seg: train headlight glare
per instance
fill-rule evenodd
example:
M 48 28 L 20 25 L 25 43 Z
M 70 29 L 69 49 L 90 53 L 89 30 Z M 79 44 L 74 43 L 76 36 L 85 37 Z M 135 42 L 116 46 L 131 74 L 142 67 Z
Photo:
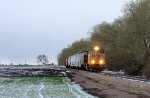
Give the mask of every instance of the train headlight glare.
M 100 60 L 99 62 L 100 64 L 104 64 L 104 60 Z
M 90 62 L 93 64 L 95 64 L 95 61 L 93 60 Z
M 98 51 L 100 48 L 97 46 L 95 46 L 94 49 L 96 51 Z

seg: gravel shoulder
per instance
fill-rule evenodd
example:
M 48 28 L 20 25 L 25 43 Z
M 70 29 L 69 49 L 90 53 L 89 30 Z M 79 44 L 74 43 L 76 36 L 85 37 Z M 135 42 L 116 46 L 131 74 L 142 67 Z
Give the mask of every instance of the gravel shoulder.
M 103 75 L 97 73 L 84 71 L 80 70 L 72 69 L 66 69 L 67 71 L 67 75 L 71 80 L 73 82 L 77 83 L 82 87 L 84 91 L 88 92 L 88 93 L 98 97 L 101 98 L 150 98 L 150 88 L 149 90 L 150 84 L 144 85 L 140 84 L 140 86 L 142 85 L 143 87 L 143 88 L 139 88 L 139 84 L 129 82 L 125 80 L 119 80 L 114 78 L 116 77 L 111 77 Z M 144 86 L 146 86 L 145 89 L 144 88 Z

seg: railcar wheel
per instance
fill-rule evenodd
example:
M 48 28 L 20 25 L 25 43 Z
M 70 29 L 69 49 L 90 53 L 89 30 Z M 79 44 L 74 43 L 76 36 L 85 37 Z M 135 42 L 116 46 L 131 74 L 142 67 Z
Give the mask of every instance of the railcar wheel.
M 101 70 L 97 71 L 100 72 L 101 72 Z

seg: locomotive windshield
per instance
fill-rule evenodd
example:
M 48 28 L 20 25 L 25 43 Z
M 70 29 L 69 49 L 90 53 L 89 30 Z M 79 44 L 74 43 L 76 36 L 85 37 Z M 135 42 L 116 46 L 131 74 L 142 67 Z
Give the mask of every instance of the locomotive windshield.
M 92 57 L 95 58 L 100 58 L 102 56 L 99 54 L 93 54 Z

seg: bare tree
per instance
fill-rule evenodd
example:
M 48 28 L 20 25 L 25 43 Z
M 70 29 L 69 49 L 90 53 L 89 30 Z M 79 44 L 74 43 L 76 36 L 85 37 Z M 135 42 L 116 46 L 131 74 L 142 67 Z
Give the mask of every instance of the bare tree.
M 49 63 L 48 58 L 45 54 L 41 54 L 43 55 L 38 55 L 37 58 L 37 63 L 43 63 L 41 64 L 45 65 Z

